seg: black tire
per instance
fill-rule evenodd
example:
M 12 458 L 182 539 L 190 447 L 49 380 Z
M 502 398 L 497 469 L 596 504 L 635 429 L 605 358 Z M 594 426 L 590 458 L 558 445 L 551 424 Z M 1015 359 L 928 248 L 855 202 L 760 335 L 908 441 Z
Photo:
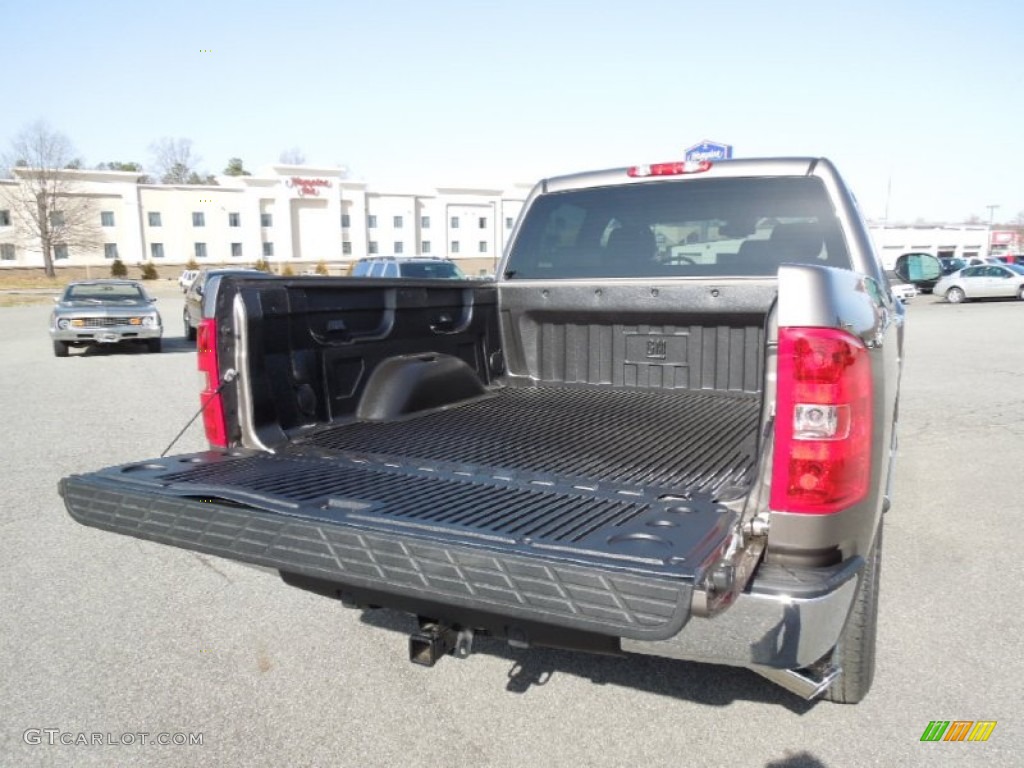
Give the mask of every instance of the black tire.
M 53 347 L 54 355 L 59 358 L 65 358 L 69 356 L 69 346 L 66 342 L 54 340 L 53 343 Z
M 958 304 L 964 302 L 966 297 L 964 291 L 958 287 L 953 286 L 946 293 L 946 298 L 949 303 L 954 304 Z
M 1024 301 L 1024 285 L 1022 285 L 1018 293 L 1018 299 Z
M 197 337 L 197 333 L 196 329 L 192 327 L 189 321 L 187 310 L 183 314 L 183 321 L 184 337 L 190 341 L 195 341 Z
M 149 353 L 160 353 L 162 349 L 162 339 L 158 338 L 145 340 Z
M 850 615 L 832 655 L 832 661 L 843 670 L 824 695 L 825 699 L 836 703 L 851 704 L 859 703 L 868 693 L 873 681 L 875 669 L 877 626 L 882 539 L 882 521 L 880 520 L 876 539 L 867 557 L 854 600 Z

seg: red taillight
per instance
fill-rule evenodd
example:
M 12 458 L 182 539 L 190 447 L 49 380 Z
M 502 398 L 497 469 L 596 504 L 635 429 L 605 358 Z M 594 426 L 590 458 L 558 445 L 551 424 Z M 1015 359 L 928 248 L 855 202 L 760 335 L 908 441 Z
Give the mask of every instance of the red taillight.
M 708 171 L 713 166 L 710 161 L 704 160 L 702 161 L 689 161 L 660 163 L 648 165 L 634 166 L 627 169 L 627 175 L 631 177 L 663 176 L 678 175 Z
M 872 396 L 871 372 L 867 349 L 859 339 L 843 331 L 823 328 L 779 328 L 775 438 L 770 506 L 773 510 L 811 514 L 831 514 L 861 501 L 867 493 L 871 469 L 870 453 L 872 434 L 871 412 Z
M 211 318 L 200 320 L 197 332 L 197 357 L 199 370 L 205 374 L 205 384 L 201 397 L 204 426 L 208 442 L 215 447 L 227 447 L 227 433 L 222 399 L 219 390 L 220 385 L 216 341 L 216 321 Z

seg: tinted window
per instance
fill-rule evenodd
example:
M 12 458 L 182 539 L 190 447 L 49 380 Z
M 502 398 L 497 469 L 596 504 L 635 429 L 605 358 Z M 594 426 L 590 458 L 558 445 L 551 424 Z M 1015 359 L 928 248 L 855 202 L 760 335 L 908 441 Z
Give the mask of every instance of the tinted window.
M 826 191 L 818 179 L 800 178 L 715 179 L 653 182 L 575 190 L 545 195 L 537 199 L 527 212 L 509 259 L 506 276 L 514 278 L 553 278 L 649 276 L 775 275 L 780 264 L 789 262 L 820 264 L 850 268 L 850 258 Z
M 402 265 L 402 276 L 406 277 L 451 279 L 464 277 L 461 272 L 454 264 L 449 262 L 439 261 L 437 262 L 419 262 L 407 263 Z

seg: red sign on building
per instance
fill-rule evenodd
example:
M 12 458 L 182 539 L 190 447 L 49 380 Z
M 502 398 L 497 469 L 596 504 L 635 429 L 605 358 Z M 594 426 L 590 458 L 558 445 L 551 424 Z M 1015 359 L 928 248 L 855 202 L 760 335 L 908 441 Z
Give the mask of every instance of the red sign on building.
M 330 188 L 331 183 L 328 179 L 314 178 L 306 178 L 293 176 L 286 183 L 288 187 L 297 189 L 300 196 L 320 196 L 320 188 Z

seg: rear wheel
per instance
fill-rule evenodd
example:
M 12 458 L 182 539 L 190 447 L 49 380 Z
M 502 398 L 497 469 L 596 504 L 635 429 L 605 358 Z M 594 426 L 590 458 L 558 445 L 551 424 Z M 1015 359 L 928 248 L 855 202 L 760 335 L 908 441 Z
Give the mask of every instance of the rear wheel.
M 1019 290 L 1018 295 L 1018 299 L 1024 301 L 1024 285 L 1022 285 Z
M 961 303 L 965 300 L 965 295 L 963 290 L 957 287 L 951 287 L 946 294 L 946 298 L 949 303 L 956 304 Z
M 872 685 L 875 669 L 877 624 L 882 536 L 882 518 L 879 523 L 875 541 L 868 555 L 857 589 L 850 615 L 832 655 L 832 662 L 841 668 L 842 672 L 825 693 L 824 698 L 837 703 L 856 704 L 864 698 Z
M 66 342 L 54 340 L 53 343 L 53 350 L 56 357 L 63 358 L 69 356 L 69 346 Z

